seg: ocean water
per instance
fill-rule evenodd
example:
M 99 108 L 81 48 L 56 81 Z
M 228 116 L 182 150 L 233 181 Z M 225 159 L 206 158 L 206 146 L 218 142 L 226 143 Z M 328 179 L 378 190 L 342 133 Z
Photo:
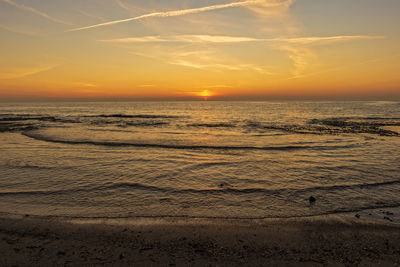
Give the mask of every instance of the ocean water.
M 176 217 L 266 218 L 308 216 L 369 209 L 400 206 L 400 102 L 215 102 L 140 102 L 118 103 L 0 103 L 0 212 L 37 215 L 94 218 Z M 318 200 L 312 206 L 307 199 L 312 195 Z

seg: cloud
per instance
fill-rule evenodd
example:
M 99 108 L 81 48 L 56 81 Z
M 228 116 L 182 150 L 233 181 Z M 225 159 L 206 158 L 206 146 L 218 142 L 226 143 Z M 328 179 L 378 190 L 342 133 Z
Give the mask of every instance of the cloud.
M 304 77 L 304 72 L 308 65 L 318 57 L 310 48 L 311 47 L 321 45 L 327 45 L 333 43 L 350 41 L 382 39 L 386 37 L 382 36 L 375 36 L 355 35 L 349 36 L 343 35 L 338 36 L 315 37 L 284 38 L 277 38 L 273 39 L 275 43 L 274 47 L 276 49 L 284 51 L 288 53 L 288 57 L 292 60 L 294 66 L 293 71 L 293 76 L 288 79 Z
M 386 37 L 382 36 L 365 36 L 361 35 L 345 36 L 312 37 L 288 38 L 259 38 L 236 36 L 212 35 L 174 35 L 172 36 L 154 36 L 132 37 L 115 39 L 101 40 L 102 42 L 119 43 L 168 43 L 172 42 L 185 43 L 232 43 L 255 42 L 267 42 L 275 44 L 296 45 L 302 46 L 309 45 L 319 45 L 337 42 L 374 39 L 382 39 Z
M 203 12 L 222 9 L 234 7 L 239 7 L 255 5 L 261 5 L 265 7 L 270 7 L 286 5 L 288 1 L 281 2 L 265 0 L 246 0 L 248 1 L 235 2 L 224 4 L 214 5 L 197 8 L 178 10 L 162 12 L 156 12 L 142 15 L 126 19 L 116 20 L 98 24 L 77 28 L 71 29 L 65 32 L 78 31 L 107 26 L 128 22 L 147 18 L 156 17 L 174 17 Z
M 154 84 L 141 84 L 143 85 L 139 85 L 139 87 L 144 88 L 152 88 L 157 86 Z
M 274 49 L 283 51 L 287 53 L 288 57 L 293 63 L 293 77 L 301 77 L 304 71 L 312 60 L 316 60 L 316 56 L 311 47 L 318 45 L 327 45 L 332 43 L 361 40 L 372 40 L 386 38 L 382 36 L 352 35 L 326 36 L 320 37 L 316 36 L 308 37 L 282 38 L 257 38 L 241 36 L 209 35 L 173 35 L 169 36 L 149 36 L 102 40 L 103 42 L 107 42 L 120 44 L 161 43 L 173 43 L 206 44 L 230 44 L 254 42 L 259 42 L 264 43 Z M 227 70 L 235 71 L 244 70 L 252 70 L 261 73 L 272 75 L 276 75 L 265 67 L 266 66 L 233 62 L 229 64 L 223 59 L 217 60 L 221 56 L 215 53 L 211 55 L 206 51 L 196 51 L 176 52 L 170 51 L 156 55 L 149 56 L 148 53 L 139 53 L 137 50 L 134 54 L 141 56 L 145 56 L 157 60 L 161 60 L 171 64 L 197 69 L 218 70 L 216 71 Z M 163 50 L 159 46 L 158 51 Z
M 282 42 L 290 44 L 303 45 L 328 44 L 326 43 L 329 43 L 346 41 L 361 40 L 382 39 L 386 38 L 383 36 L 378 36 L 356 35 L 341 35 L 339 36 L 317 37 L 311 37 L 289 38 L 278 38 L 270 39 L 270 40 L 278 42 Z
M 3 72 L 1 73 L 0 71 L 0 80 L 13 79 L 22 78 L 33 75 L 43 72 L 53 69 L 60 65 L 51 65 L 47 66 L 43 66 L 27 69 L 16 69 Z
M 225 64 L 217 62 L 212 62 L 208 64 L 200 63 L 195 61 L 179 59 L 180 60 L 173 60 L 168 63 L 170 64 L 177 65 L 191 68 L 207 70 L 216 71 L 226 71 L 224 70 L 233 71 L 237 71 L 250 70 L 254 71 L 268 75 L 274 75 L 274 73 L 272 73 L 266 70 L 261 66 L 256 65 L 252 64 Z
M 123 9 L 130 12 L 131 11 L 127 5 L 125 4 L 120 0 L 115 0 L 118 5 L 119 6 Z
M 57 18 L 51 16 L 47 14 L 32 7 L 17 3 L 12 0 L 2 0 L 2 1 L 19 9 L 27 11 L 33 13 L 51 21 L 62 24 L 67 25 L 73 26 L 74 24 L 66 22 Z
M 82 10 L 78 10 L 78 12 L 87 17 L 98 20 L 103 21 L 104 21 L 106 20 L 102 17 L 86 12 Z
M 303 72 L 307 67 L 308 66 L 310 61 L 315 60 L 316 56 L 309 48 L 305 47 L 284 46 L 279 48 L 281 50 L 288 52 L 288 56 L 290 60 L 292 60 L 294 68 L 293 69 L 293 77 L 290 78 L 297 78 L 303 76 Z
M 374 63 L 385 61 L 389 59 L 388 57 L 383 57 L 385 58 L 376 58 L 363 61 L 354 63 L 355 64 L 346 64 L 338 66 L 332 68 L 324 69 L 320 71 L 294 76 L 289 78 L 290 79 L 295 79 L 300 78 L 313 76 L 331 72 L 333 72 L 345 69 L 350 69 L 354 67 L 364 65 L 368 65 Z M 396 54 L 398 55 L 394 55 L 390 56 L 390 59 L 395 59 L 399 57 L 400 57 L 400 54 Z
M 163 43 L 172 42 L 193 43 L 232 43 L 247 42 L 258 41 L 262 41 L 265 39 L 258 39 L 247 37 L 224 36 L 210 35 L 177 35 L 173 36 L 152 36 L 136 37 L 115 39 L 105 40 L 100 40 L 104 42 L 121 43 Z
M 96 87 L 98 86 L 94 83 L 86 82 L 75 82 L 74 84 L 81 87 L 92 88 Z
M 11 28 L 7 26 L 1 25 L 0 24 L 0 28 L 5 30 L 9 32 L 25 35 L 30 36 L 39 36 L 40 34 L 36 32 L 30 31 L 26 31 L 18 29 Z
M 137 51 L 132 51 L 131 54 L 133 55 L 151 59 L 154 60 L 164 62 L 168 64 L 180 66 L 194 69 L 212 71 L 235 71 L 250 70 L 261 73 L 267 75 L 275 75 L 275 73 L 272 73 L 268 67 L 262 65 L 242 63 L 233 61 L 230 58 L 228 62 L 227 59 L 220 58 L 218 54 L 213 53 L 207 50 L 196 50 L 194 51 L 187 51 L 183 52 L 171 51 L 165 52 L 159 51 L 159 53 L 141 53 Z

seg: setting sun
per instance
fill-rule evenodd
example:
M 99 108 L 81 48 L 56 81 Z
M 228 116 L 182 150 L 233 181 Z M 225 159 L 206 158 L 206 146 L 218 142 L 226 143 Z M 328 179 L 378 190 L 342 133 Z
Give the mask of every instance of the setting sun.
M 205 99 L 206 100 L 213 95 L 210 91 L 206 90 L 204 90 L 200 92 L 196 94 L 196 95 Z

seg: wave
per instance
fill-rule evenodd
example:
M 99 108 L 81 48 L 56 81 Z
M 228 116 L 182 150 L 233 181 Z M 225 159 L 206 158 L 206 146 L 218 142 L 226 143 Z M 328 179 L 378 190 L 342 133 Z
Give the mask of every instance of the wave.
M 139 184 L 141 183 L 118 183 L 106 187 L 110 189 L 129 188 L 162 192 L 175 193 L 189 193 L 212 194 L 266 194 L 271 195 L 285 193 L 296 193 L 298 194 L 309 193 L 317 191 L 330 191 L 350 189 L 358 189 L 373 188 L 381 186 L 385 186 L 389 185 L 400 184 L 400 180 L 393 180 L 395 181 L 390 181 L 374 183 L 366 183 L 343 185 L 321 186 L 297 189 L 298 188 L 283 188 L 277 189 L 255 188 L 243 188 L 225 187 L 202 189 L 198 189 L 190 188 L 184 189 L 166 188 L 154 186 Z
M 185 126 L 194 127 L 198 127 L 215 128 L 233 128 L 237 126 L 231 123 L 194 123 L 192 124 L 188 124 Z
M 154 148 L 177 149 L 190 149 L 197 150 L 195 149 L 224 150 L 258 150 L 281 151 L 310 150 L 333 150 L 340 149 L 353 148 L 358 146 L 354 144 L 333 146 L 326 146 L 322 145 L 318 146 L 295 146 L 297 145 L 281 146 L 260 147 L 252 146 L 223 146 L 201 145 L 187 145 L 165 144 L 139 143 L 115 142 L 98 141 L 76 140 L 69 140 L 55 139 L 43 136 L 33 134 L 28 131 L 21 133 L 26 136 L 37 140 L 56 143 L 60 143 L 74 145 L 93 145 L 100 146 L 123 147 L 133 147 Z
M 43 170 L 60 169 L 60 167 L 42 166 L 26 164 L 27 165 L 5 165 L 9 168 L 20 169 L 28 169 Z
M 80 121 L 75 119 L 67 118 L 63 118 L 51 116 L 36 116 L 32 115 L 30 116 L 20 116 L 4 117 L 0 118 L 0 122 L 6 122 L 25 121 L 43 121 L 54 122 L 73 123 L 80 123 Z
M 345 214 L 364 211 L 381 209 L 400 208 L 400 203 L 396 202 L 390 202 L 388 203 L 378 203 L 374 205 L 363 205 L 356 207 L 352 207 L 340 208 L 326 211 L 316 210 L 310 214 L 300 214 L 302 213 L 285 215 L 278 214 L 272 215 L 248 216 L 217 215 L 197 215 L 177 214 L 179 215 L 169 214 L 129 214 L 125 215 L 121 214 L 113 215 L 115 214 L 104 215 L 100 214 L 78 215 L 65 214 L 57 215 L 43 215 L 29 214 L 30 217 L 37 218 L 52 219 L 56 218 L 61 219 L 74 219 L 79 220 L 83 219 L 88 220 L 101 220 L 102 224 L 104 220 L 127 219 L 199 219 L 226 220 L 230 221 L 241 220 L 239 221 L 247 220 L 251 221 L 255 220 L 278 219 L 288 219 L 311 218 L 322 216 L 338 214 Z M 20 215 L 26 216 L 26 213 L 6 212 L 1 212 L 2 214 L 22 216 Z
M 8 122 L 15 121 L 19 121 L 36 120 L 48 120 L 55 121 L 56 119 L 55 117 L 49 116 L 50 117 L 44 116 L 35 116 L 21 117 L 18 116 L 14 117 L 6 117 L 0 118 L 0 121 L 4 121 Z
M 0 132 L 17 132 L 34 130 L 40 129 L 38 125 L 36 125 L 28 123 L 16 123 L 0 122 Z
M 50 195 L 54 195 L 70 193 L 82 191 L 88 191 L 86 190 L 79 189 L 77 190 L 69 190 L 63 189 L 65 190 L 36 190 L 18 191 L 4 191 L 0 192 L 0 196 L 15 195 L 46 195 L 44 196 Z
M 154 126 L 169 125 L 169 123 L 168 122 L 158 121 L 153 121 L 151 122 L 126 122 L 117 126 L 124 127 L 132 126 L 139 127 Z
M 169 115 L 160 115 L 142 114 L 131 115 L 123 114 L 101 114 L 97 115 L 85 115 L 81 117 L 92 118 L 132 118 L 151 119 L 156 119 L 167 118 L 165 119 L 172 118 L 178 118 L 181 116 Z
M 139 183 L 130 182 L 110 183 L 90 188 L 78 188 L 54 190 L 39 190 L 17 191 L 0 191 L 0 196 L 15 195 L 48 195 L 67 194 L 79 192 L 93 192 L 101 194 L 105 190 L 112 190 L 129 189 L 172 194 L 228 194 L 241 195 L 252 194 L 275 195 L 280 195 L 282 194 L 287 195 L 300 194 L 315 193 L 319 191 L 332 191 L 352 189 L 366 189 L 384 186 L 400 184 L 400 180 L 393 180 L 391 181 L 372 183 L 366 183 L 342 185 L 320 186 L 304 188 L 280 188 L 276 189 L 256 188 L 244 188 L 224 187 L 200 189 L 192 188 L 182 188 L 160 187 L 153 185 L 147 185 Z
M 184 127 L 223 128 L 228 129 L 239 128 L 247 133 L 251 132 L 261 136 L 267 133 L 280 134 L 278 133 L 331 135 L 352 134 L 371 134 L 383 136 L 400 136 L 400 133 L 396 132 L 391 129 L 384 129 L 383 126 L 400 126 L 400 118 L 394 117 L 347 117 L 312 119 L 304 123 L 292 124 L 288 124 L 277 122 L 268 122 L 245 120 L 240 121 L 204 122 L 196 122 L 190 121 L 185 124 L 174 124 L 174 121 L 169 119 L 180 118 L 183 116 L 156 114 L 108 114 L 65 116 L 55 116 L 32 114 L 0 114 L 0 132 L 28 130 L 49 126 L 39 122 L 58 123 L 81 123 L 89 125 L 112 125 L 116 127 L 156 127 L 163 126 Z M 22 124 L 30 124 L 29 127 Z

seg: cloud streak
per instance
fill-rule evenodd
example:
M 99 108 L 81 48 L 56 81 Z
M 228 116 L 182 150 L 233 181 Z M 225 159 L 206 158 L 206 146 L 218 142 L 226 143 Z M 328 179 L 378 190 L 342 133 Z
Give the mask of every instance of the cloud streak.
M 241 62 L 229 61 L 229 62 L 223 59 L 218 59 L 218 55 L 217 55 L 206 50 L 194 50 L 196 51 L 180 52 L 174 51 L 149 54 L 151 53 L 140 53 L 136 51 L 130 53 L 133 55 L 151 59 L 158 61 L 164 62 L 168 64 L 189 68 L 201 70 L 216 71 L 235 71 L 250 70 L 258 72 L 263 74 L 270 75 L 276 75 L 272 72 L 266 66 L 254 64 L 240 63 Z
M 326 37 L 310 37 L 288 38 L 258 38 L 235 36 L 213 35 L 175 35 L 173 36 L 153 36 L 135 37 L 114 39 L 104 40 L 100 40 L 103 42 L 118 43 L 122 44 L 137 43 L 208 43 L 234 43 L 257 42 L 263 42 L 280 43 L 303 46 L 325 44 L 337 42 L 360 40 L 382 39 L 386 37 L 382 36 L 353 35 L 328 36 Z
M 260 66 L 258 66 L 250 64 L 226 64 L 215 62 L 210 64 L 206 64 L 194 61 L 193 60 L 177 59 L 178 60 L 173 60 L 168 63 L 171 64 L 190 68 L 199 69 L 211 70 L 218 71 L 222 71 L 226 70 L 230 71 L 234 71 L 251 70 L 259 72 L 265 74 L 269 75 L 273 75 L 273 73 L 267 71 Z
M 317 37 L 311 37 L 289 38 L 281 38 L 269 39 L 271 40 L 279 42 L 279 41 L 291 44 L 302 45 L 309 45 L 322 44 L 338 42 L 346 41 L 363 40 L 379 39 L 383 39 L 386 37 L 382 36 L 378 36 L 360 35 L 341 35 L 337 36 Z
M 103 40 L 100 41 L 121 44 L 143 44 L 152 43 L 156 44 L 163 43 L 188 43 L 192 45 L 201 44 L 233 44 L 255 42 L 264 43 L 270 46 L 274 49 L 283 51 L 287 53 L 294 66 L 292 78 L 303 77 L 303 71 L 308 67 L 310 60 L 317 58 L 310 47 L 322 45 L 328 45 L 333 43 L 364 40 L 372 40 L 386 38 L 383 36 L 356 35 L 321 36 L 284 38 L 258 38 L 238 36 L 210 35 L 173 35 L 171 36 L 150 36 L 126 38 Z M 181 54 L 175 55 L 167 60 L 168 63 L 197 69 L 234 70 L 251 69 L 258 72 L 273 74 L 268 71 L 264 67 L 250 64 L 228 64 L 217 62 L 213 58 L 206 55 L 194 55 L 191 53 Z M 207 62 L 213 62 L 211 65 Z
M 35 14 L 51 21 L 62 24 L 67 25 L 73 26 L 74 24 L 66 22 L 57 18 L 51 16 L 47 14 L 32 7 L 17 3 L 12 0 L 1 0 L 4 2 L 19 9 L 27 11 Z
M 38 36 L 41 34 L 36 33 L 36 32 L 20 30 L 19 29 L 15 29 L 2 25 L 0 25 L 0 29 L 6 30 L 6 31 L 19 34 L 30 36 Z
M 197 8 L 170 11 L 162 12 L 155 12 L 134 17 L 126 19 L 116 20 L 98 24 L 67 30 L 66 32 L 69 32 L 85 30 L 101 27 L 107 26 L 139 20 L 148 18 L 157 17 L 174 17 L 186 15 L 190 14 L 194 14 L 203 12 L 223 9 L 235 7 L 241 7 L 255 5 L 262 5 L 265 7 L 270 6 L 268 7 L 287 5 L 287 1 L 281 2 L 270 2 L 266 0 L 248 0 L 246 1 L 235 2 L 224 4 L 214 5 Z
M 123 9 L 130 12 L 131 10 L 120 0 L 115 0 L 115 1 L 118 5 L 119 6 Z
M 176 35 L 174 36 L 152 36 L 136 37 L 115 39 L 105 40 L 100 40 L 104 42 L 119 43 L 167 43 L 171 42 L 186 43 L 234 43 L 247 42 L 262 41 L 266 39 L 259 39 L 248 37 L 244 37 L 209 35 Z
M 54 69 L 55 68 L 60 65 L 51 65 L 47 66 L 42 66 L 34 68 L 28 69 L 19 69 L 11 71 L 0 73 L 0 80 L 4 80 L 13 79 L 22 78 L 33 75 L 37 74 Z

